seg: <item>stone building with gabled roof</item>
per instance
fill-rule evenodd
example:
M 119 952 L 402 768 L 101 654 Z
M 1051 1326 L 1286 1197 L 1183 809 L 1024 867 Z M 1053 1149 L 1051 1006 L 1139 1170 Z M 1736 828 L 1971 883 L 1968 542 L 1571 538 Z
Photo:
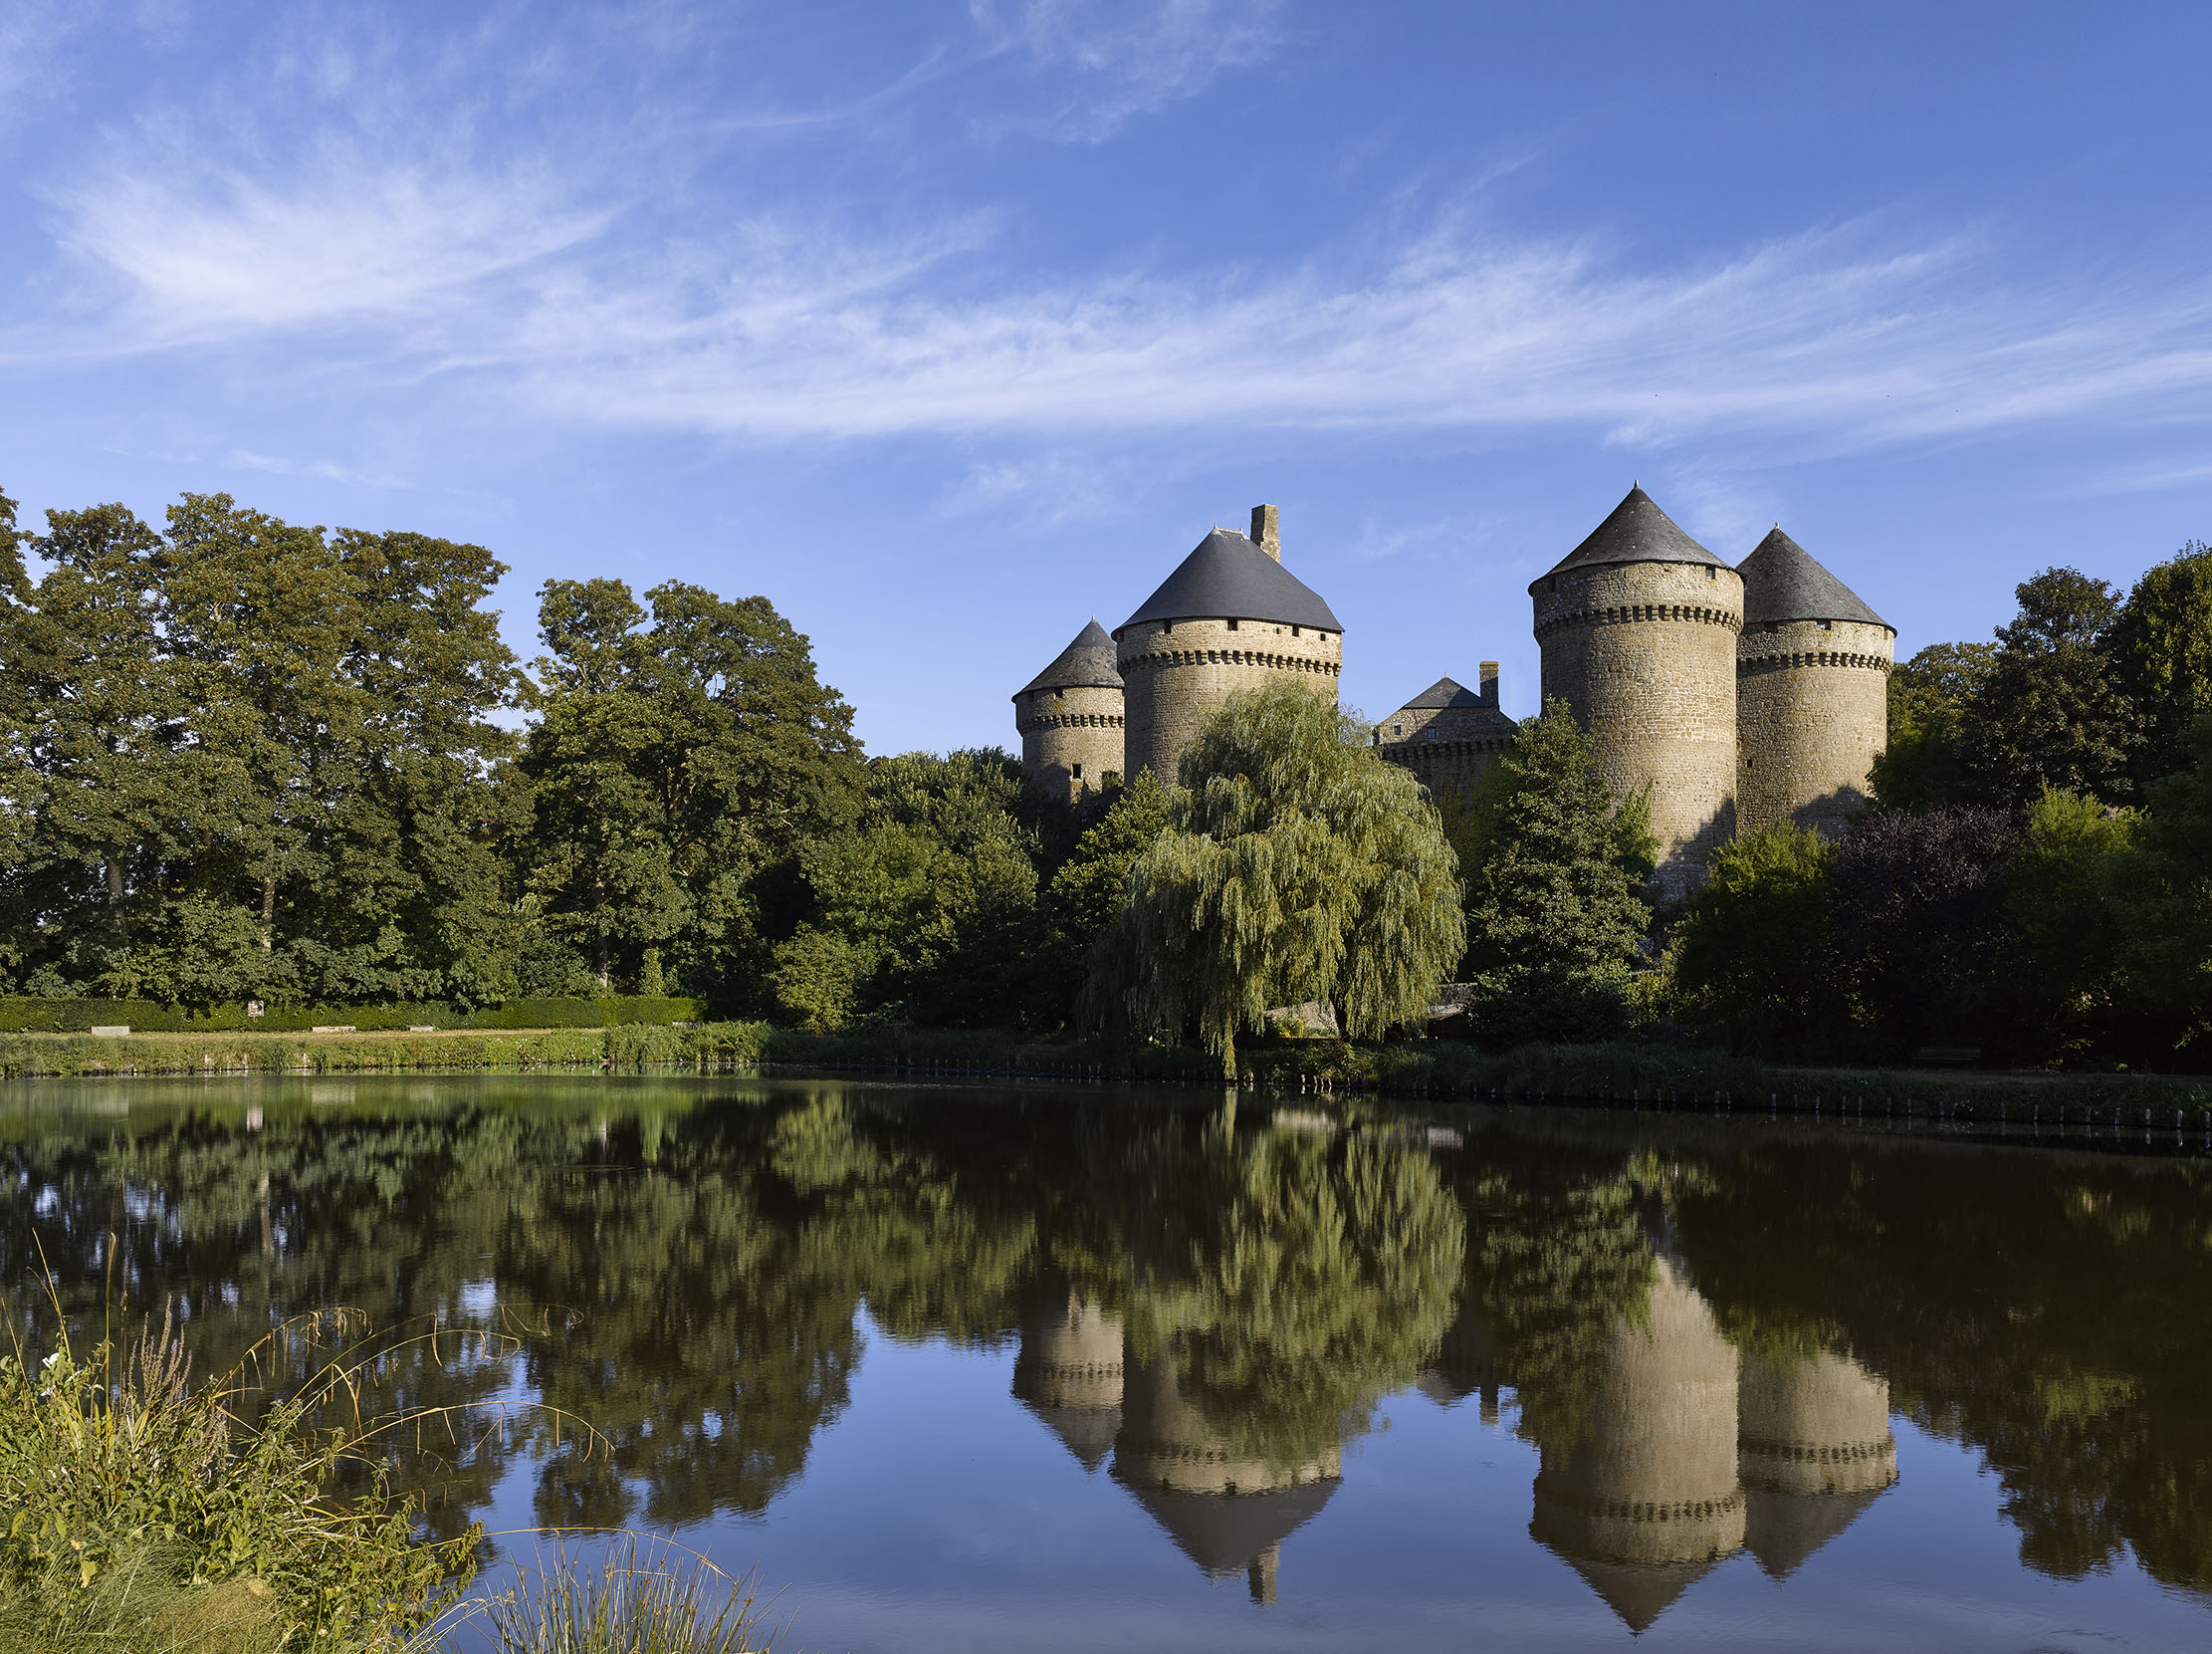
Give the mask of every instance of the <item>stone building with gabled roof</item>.
M 1439 804 L 1448 797 L 1464 803 L 1492 762 L 1517 733 L 1519 726 L 1499 706 L 1499 668 L 1497 662 L 1480 662 L 1480 692 L 1470 690 L 1445 676 L 1383 720 L 1376 728 L 1375 741 L 1383 757 L 1412 771 Z

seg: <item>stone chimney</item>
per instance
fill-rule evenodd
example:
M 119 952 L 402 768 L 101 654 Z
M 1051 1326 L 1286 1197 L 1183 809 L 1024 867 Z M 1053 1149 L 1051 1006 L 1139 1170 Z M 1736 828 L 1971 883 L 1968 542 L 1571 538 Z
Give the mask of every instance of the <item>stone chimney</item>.
M 1251 526 L 1249 538 L 1279 564 L 1281 560 L 1278 509 L 1272 505 L 1257 505 L 1251 510 Z
M 1499 662 L 1487 661 L 1479 663 L 1479 696 L 1482 704 L 1495 708 L 1499 703 Z

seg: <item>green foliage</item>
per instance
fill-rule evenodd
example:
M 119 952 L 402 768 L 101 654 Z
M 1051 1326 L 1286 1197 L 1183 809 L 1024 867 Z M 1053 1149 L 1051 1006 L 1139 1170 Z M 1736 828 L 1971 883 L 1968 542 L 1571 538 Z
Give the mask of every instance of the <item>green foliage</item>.
M 2111 900 L 2141 822 L 2136 812 L 2107 811 L 2096 799 L 2048 788 L 2030 807 L 2008 878 L 2007 915 L 2016 942 L 2009 949 L 2008 978 L 2019 1005 L 2014 1053 L 2021 1059 L 2046 1063 L 2081 1064 L 2112 1050 L 2117 1032 L 2120 958 L 2126 929 Z
M 1363 726 L 1298 684 L 1282 683 L 1234 696 L 1208 721 L 1184 758 L 1169 828 L 1134 862 L 1124 911 L 1094 949 L 1084 1008 L 1092 1024 L 1174 1036 L 1194 1021 L 1228 1075 L 1236 1072 L 1235 1034 L 1262 1028 L 1269 1007 L 1316 1001 L 1332 1002 L 1346 1034 L 1374 1038 L 1395 1024 L 1424 1022 L 1438 985 L 1464 945 L 1454 861 L 1436 815 L 1410 774 L 1376 757 Z
M 1027 960 L 1036 930 L 1037 834 L 1022 819 L 1026 790 L 1018 761 L 995 749 L 938 756 L 917 753 L 873 761 L 868 767 L 866 798 L 856 825 L 806 845 L 799 858 L 814 904 L 806 926 L 776 950 L 774 980 L 780 1010 L 815 1029 L 835 1029 L 858 1011 L 893 1007 L 921 1021 L 957 1026 L 1028 1027 L 1037 1017 Z
M 495 1654 L 765 1654 L 774 1640 L 761 1625 L 760 1606 L 745 1580 L 732 1580 L 701 1558 L 679 1561 L 662 1554 L 644 1552 L 633 1538 L 621 1552 L 592 1568 L 556 1549 L 522 1585 L 491 1600 L 483 1614 L 485 1636 Z
M 1871 776 L 1874 794 L 1883 808 L 1923 811 L 1966 800 L 1969 792 L 1959 734 L 1963 711 L 1990 676 L 1997 650 L 1992 643 L 1944 643 L 1926 646 L 1891 672 L 1887 681 L 1887 746 L 1875 762 Z
M 1602 1039 L 1626 1026 L 1632 968 L 1652 912 L 1639 893 L 1652 868 L 1654 852 L 1647 812 L 1635 801 L 1617 810 L 1595 768 L 1593 743 L 1562 702 L 1553 701 L 1523 728 L 1483 779 L 1461 830 L 1466 850 L 1466 948 L 1462 974 L 1476 989 L 1468 1013 L 1478 1039 L 1501 1046 L 1539 1039 Z
M 93 1589 L 107 1575 L 152 1571 L 167 1589 L 151 1593 L 165 1607 L 176 1592 L 239 1582 L 250 1596 L 267 1598 L 282 1636 L 317 1639 L 320 1646 L 393 1649 L 456 1598 L 474 1568 L 475 1530 L 443 1542 L 417 1542 L 409 1503 L 385 1497 L 381 1473 L 371 1465 L 366 1493 L 336 1502 L 326 1496 L 344 1464 L 365 1464 L 360 1436 L 310 1429 L 311 1395 L 284 1400 L 250 1428 L 237 1416 L 242 1392 L 232 1383 L 189 1386 L 183 1348 L 167 1323 L 118 1366 L 106 1344 L 82 1357 L 64 1341 L 39 1360 L 19 1351 L 0 1357 L 0 1613 L 53 1644 L 120 1632 L 114 1597 Z
M 654 588 L 640 606 L 621 581 L 547 582 L 541 599 L 541 712 L 518 766 L 533 788 L 534 819 L 521 851 L 527 889 L 549 929 L 587 959 L 601 991 L 652 967 L 692 992 L 721 993 L 765 974 L 771 943 L 762 918 L 761 882 L 851 820 L 863 780 L 848 706 L 816 680 L 809 644 L 761 596 L 730 601 L 680 582 Z
M 2196 540 L 2183 545 L 2172 559 L 2154 566 L 2137 581 L 2111 633 L 2111 647 L 2120 687 L 2145 723 L 2144 740 L 2136 755 L 2135 778 L 2139 785 L 2182 770 L 2192 762 L 2188 734 L 2195 719 L 2212 713 L 2212 547 Z
M 2015 619 L 1999 629 L 1989 672 L 1960 711 L 1959 742 L 1967 773 L 1982 803 L 2023 807 L 2048 786 L 2111 799 L 2128 795 L 2131 762 L 2140 740 L 2139 717 L 2123 691 L 2109 636 L 2119 616 L 2119 600 L 2107 584 L 2068 569 L 2052 568 L 2016 588 L 2020 608 Z
M 1834 853 L 1814 832 L 1786 824 L 1741 835 L 1712 854 L 1708 878 L 1675 931 L 1666 961 L 1677 1013 L 1684 1021 L 1715 1031 L 1735 1049 L 1771 1056 L 1805 1057 L 1835 1043 L 1848 1015 L 1840 994 L 1832 929 Z
M 1040 903 L 1042 932 L 1034 967 L 1041 982 L 1060 985 L 1059 1022 L 1071 1017 L 1089 953 L 1119 914 L 1127 898 L 1131 875 L 1143 856 L 1170 827 L 1170 793 L 1148 769 L 1126 788 L 1111 788 L 1105 816 L 1082 835 L 1073 852 L 1054 873 Z
M 631 1024 L 699 1023 L 707 1019 L 705 1003 L 689 999 L 630 997 L 570 1000 L 519 999 L 488 1007 L 414 1003 L 364 1007 L 271 1006 L 256 1018 L 243 1005 L 221 1005 L 189 1010 L 151 1000 L 50 999 L 0 996 L 0 1032 L 82 1033 L 99 1026 L 124 1026 L 135 1032 L 307 1032 L 314 1028 L 347 1025 L 358 1030 L 406 1030 L 420 1027 L 498 1029 L 595 1028 Z
M 2156 1063 L 2178 1059 L 2196 1072 L 2212 1066 L 2212 715 L 2197 718 L 2187 741 L 2192 766 L 2150 786 L 2147 815 L 2133 834 L 2132 848 L 2117 860 L 2108 887 L 2124 924 L 2120 952 L 2125 1013 L 2134 1020 L 2138 1057 Z

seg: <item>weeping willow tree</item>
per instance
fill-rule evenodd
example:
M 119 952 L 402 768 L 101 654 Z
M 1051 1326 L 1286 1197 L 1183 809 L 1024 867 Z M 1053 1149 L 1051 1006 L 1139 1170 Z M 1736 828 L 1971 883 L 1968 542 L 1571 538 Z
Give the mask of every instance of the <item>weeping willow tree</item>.
M 1378 1037 L 1394 1025 L 1420 1020 L 1464 947 L 1464 925 L 1456 861 L 1436 812 L 1411 774 L 1380 759 L 1366 742 L 1366 727 L 1298 684 L 1284 682 L 1234 696 L 1210 719 L 1182 760 L 1168 827 L 1132 868 L 1125 905 L 1091 952 L 1081 1011 L 1088 1024 L 1108 1034 L 1178 1035 L 1195 1022 L 1228 1077 L 1236 1076 L 1236 1033 L 1262 1029 L 1267 1008 L 1327 1001 L 1348 1037 Z

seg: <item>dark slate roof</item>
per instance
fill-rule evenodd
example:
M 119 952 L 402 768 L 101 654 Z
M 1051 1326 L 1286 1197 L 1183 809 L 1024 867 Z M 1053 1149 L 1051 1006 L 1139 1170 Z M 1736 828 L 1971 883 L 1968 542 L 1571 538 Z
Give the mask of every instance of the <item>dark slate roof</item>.
M 1541 579 L 1573 569 L 1597 565 L 1644 563 L 1697 564 L 1726 568 L 1726 564 L 1673 523 L 1638 485 L 1580 545 L 1530 588 L 1531 591 Z
M 1344 629 L 1325 601 L 1245 535 L 1216 527 L 1117 631 L 1140 622 L 1193 618 L 1241 618 L 1297 624 L 1337 633 Z
M 1745 624 L 1794 620 L 1844 620 L 1888 627 L 1886 622 L 1776 525 L 1738 568 L 1745 585 Z
M 1015 696 L 1039 690 L 1075 687 L 1123 687 L 1123 681 L 1117 670 L 1115 644 L 1094 617 L 1060 654 Z
M 1124 1483 L 1137 1501 L 1171 1536 L 1177 1545 L 1208 1574 L 1217 1576 L 1240 1573 L 1319 1512 L 1336 1490 L 1338 1481 L 1332 1478 L 1254 1494 L 1195 1494 Z
M 1749 1489 L 1746 1494 L 1746 1546 L 1771 1578 L 1784 1579 L 1853 1523 L 1885 1490 L 1880 1489 L 1848 1494 L 1793 1495 Z
M 1454 707 L 1480 707 L 1483 703 L 1478 692 L 1468 689 L 1446 676 L 1439 679 L 1426 691 L 1403 705 L 1401 710 L 1436 709 Z

